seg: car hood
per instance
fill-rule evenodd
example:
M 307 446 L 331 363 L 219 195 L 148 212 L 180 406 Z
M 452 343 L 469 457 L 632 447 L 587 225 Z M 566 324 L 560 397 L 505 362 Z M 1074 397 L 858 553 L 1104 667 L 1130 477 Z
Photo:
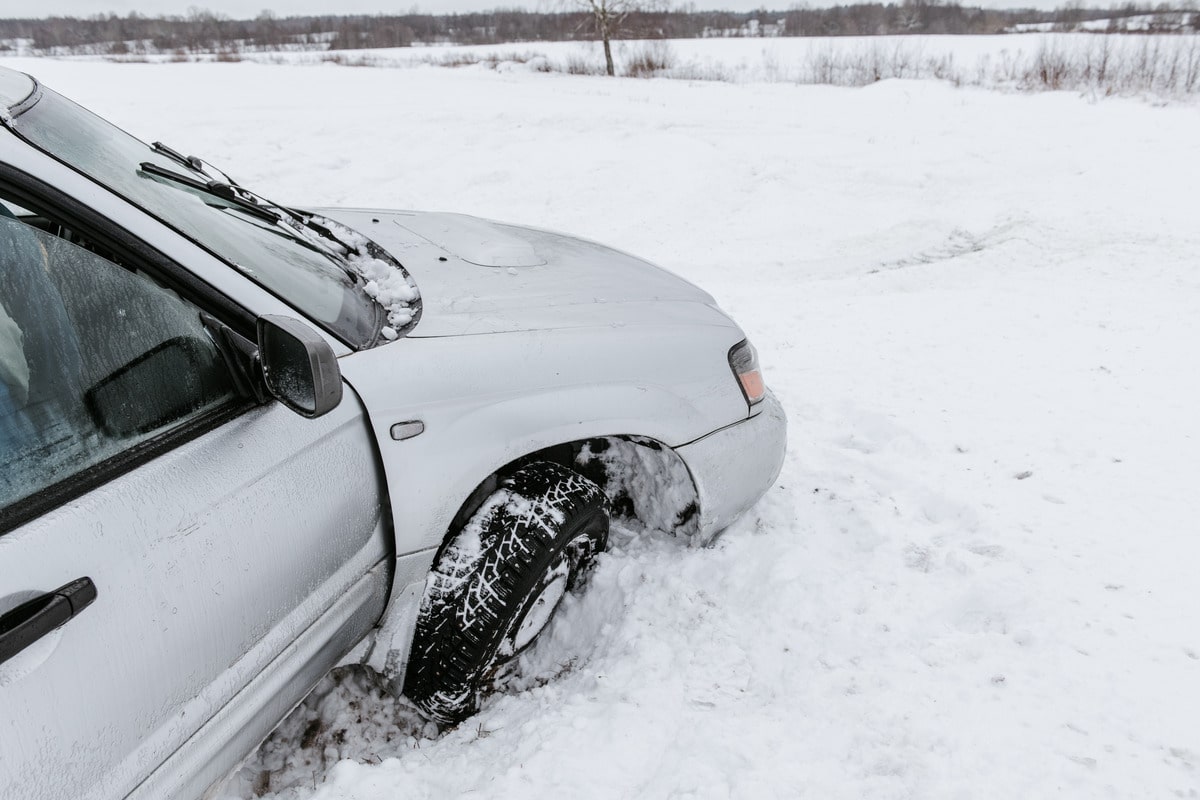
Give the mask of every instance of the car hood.
M 391 253 L 408 270 L 422 295 L 421 316 L 409 338 L 471 335 L 555 328 L 634 324 L 638 322 L 731 325 L 710 295 L 679 277 L 634 256 L 570 236 L 494 222 L 461 214 L 349 209 L 320 209 L 319 213 L 358 231 Z

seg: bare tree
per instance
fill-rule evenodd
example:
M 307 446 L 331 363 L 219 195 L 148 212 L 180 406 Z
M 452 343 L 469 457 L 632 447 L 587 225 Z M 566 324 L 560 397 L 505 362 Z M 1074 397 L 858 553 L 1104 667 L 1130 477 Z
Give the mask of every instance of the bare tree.
M 611 39 L 620 35 L 626 20 L 633 13 L 660 9 L 662 5 L 654 0 L 568 0 L 569 4 L 575 6 L 589 15 L 591 23 L 603 43 L 607 76 L 616 76 L 611 46 Z

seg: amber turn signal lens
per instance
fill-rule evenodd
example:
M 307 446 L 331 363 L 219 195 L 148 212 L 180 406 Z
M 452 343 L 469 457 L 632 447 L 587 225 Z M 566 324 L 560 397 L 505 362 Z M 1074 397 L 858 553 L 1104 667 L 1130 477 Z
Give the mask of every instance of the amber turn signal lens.
M 752 406 L 762 400 L 765 396 L 765 384 L 760 371 L 757 359 L 757 353 L 748 341 L 744 340 L 731 348 L 728 357 L 730 366 L 739 383 L 748 404 Z
M 753 404 L 762 400 L 765 395 L 765 384 L 760 372 L 757 370 L 744 373 L 738 375 L 742 388 L 749 402 Z

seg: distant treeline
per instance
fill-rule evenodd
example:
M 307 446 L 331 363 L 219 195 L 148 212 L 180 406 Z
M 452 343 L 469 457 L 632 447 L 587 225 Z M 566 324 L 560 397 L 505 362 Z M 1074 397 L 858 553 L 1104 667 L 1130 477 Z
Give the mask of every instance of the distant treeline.
M 195 9 L 186 16 L 97 15 L 86 18 L 0 19 L 0 50 L 11 46 L 13 39 L 31 40 L 34 49 L 45 52 L 103 52 L 115 54 L 147 52 L 235 52 L 246 49 L 345 49 L 399 47 L 425 43 L 485 44 L 592 39 L 591 18 L 587 13 L 543 13 L 512 10 L 434 16 L 430 14 L 279 17 L 268 11 L 253 19 L 236 20 L 208 11 Z M 1127 5 L 1119 9 L 1086 9 L 1074 4 L 1055 11 L 986 9 L 918 0 L 907 0 L 901 4 L 860 4 L 819 9 L 801 8 L 747 13 L 683 11 L 633 13 L 625 22 L 622 38 L 638 39 L 743 36 L 849 36 L 903 34 L 990 34 L 1004 32 L 1018 25 L 1049 24 L 1068 28 L 1084 21 L 1169 13 L 1167 7 Z M 1193 23 L 1200 23 L 1200 15 L 1190 15 Z

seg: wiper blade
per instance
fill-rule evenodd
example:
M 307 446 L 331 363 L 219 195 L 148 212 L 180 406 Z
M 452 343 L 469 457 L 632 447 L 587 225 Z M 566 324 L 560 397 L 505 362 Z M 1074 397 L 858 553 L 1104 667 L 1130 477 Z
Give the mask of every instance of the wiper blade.
M 157 141 L 152 144 L 152 149 L 166 156 L 180 165 L 202 174 L 209 175 L 203 166 L 203 162 L 197 156 L 185 156 L 162 142 Z
M 319 237 L 334 243 L 345 252 L 335 252 L 340 260 L 347 254 L 356 253 L 357 249 L 338 237 L 331 228 L 317 221 L 315 214 L 277 203 L 230 180 L 230 182 L 243 197 L 257 203 L 262 207 L 274 210 L 291 220 L 291 226 L 307 240 L 313 240 L 308 231 L 314 232 Z M 322 252 L 330 250 L 329 245 L 318 239 L 315 243 L 310 241 L 310 246 L 320 245 Z M 347 274 L 357 281 L 361 277 L 357 272 L 342 265 Z
M 314 232 L 319 236 L 338 245 L 348 253 L 356 252 L 356 248 L 350 245 L 337 236 L 331 228 L 316 221 L 313 214 L 294 209 L 274 202 L 245 188 L 222 170 L 214 168 L 225 181 L 215 181 L 221 185 L 230 187 L 237 192 L 241 200 L 249 200 L 261 208 L 273 209 L 290 218 L 295 226 L 302 226 Z M 152 149 L 164 155 L 179 164 L 207 178 L 212 182 L 216 180 L 206 168 L 205 162 L 197 156 L 183 154 L 160 141 L 152 143 Z M 357 273 L 349 271 L 357 279 Z M 226 197 L 222 193 L 217 196 Z
M 299 212 L 272 204 L 269 208 L 265 199 L 260 203 L 254 194 L 234 184 L 213 180 L 204 181 L 174 171 L 150 162 L 143 162 L 138 166 L 141 172 L 168 180 L 202 193 L 216 197 L 229 205 L 276 226 L 278 231 L 289 231 L 289 237 L 298 244 L 331 259 L 353 283 L 361 283 L 361 276 L 345 262 L 344 257 L 302 232 L 304 226 L 308 224 Z M 278 208 L 292 218 L 292 224 L 284 223 L 282 215 L 270 209 Z
M 279 223 L 281 219 L 280 215 L 250 199 L 239 194 L 239 189 L 231 184 L 213 180 L 203 181 L 160 166 L 151 162 L 143 162 L 138 166 L 141 172 L 170 180 L 187 187 L 218 198 L 232 206 L 251 215 L 275 224 Z
M 328 226 L 317 221 L 317 215 L 309 212 L 278 206 L 282 209 L 290 213 L 304 225 L 315 232 L 320 236 L 333 242 L 341 247 L 348 253 L 358 253 L 358 248 L 348 243 L 341 238 Z
M 239 183 L 222 170 L 193 155 L 185 155 L 165 144 L 160 141 L 152 143 L 151 149 L 165 156 L 179 164 L 201 175 L 210 180 L 217 180 L 243 192 L 247 191 Z

